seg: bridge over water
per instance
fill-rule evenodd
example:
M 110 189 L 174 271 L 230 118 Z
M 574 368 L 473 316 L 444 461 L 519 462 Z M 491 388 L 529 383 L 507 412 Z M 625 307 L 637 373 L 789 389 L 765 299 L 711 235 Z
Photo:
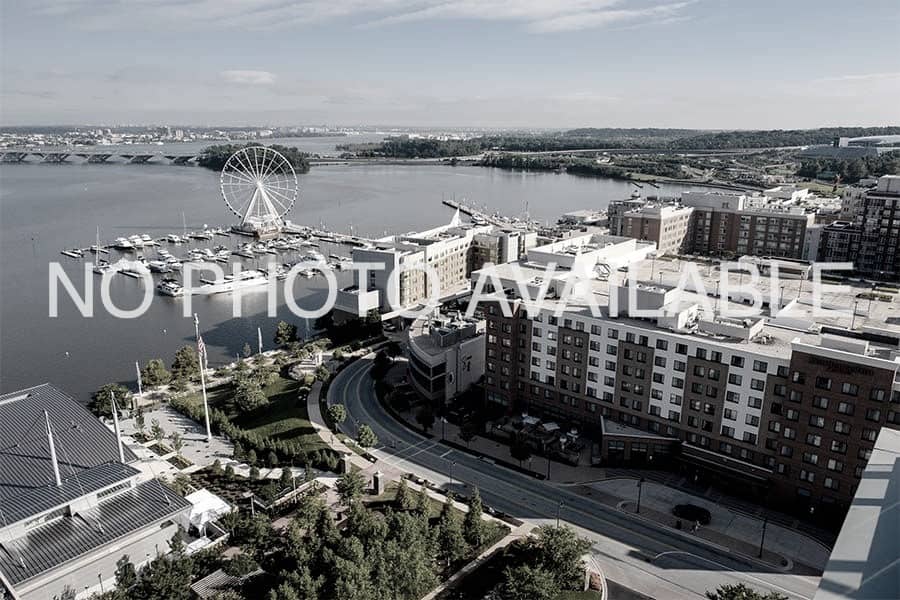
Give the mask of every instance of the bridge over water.
M 20 149 L 0 150 L 0 163 L 37 163 L 60 164 L 74 162 L 97 164 L 108 163 L 131 164 L 166 163 L 176 165 L 190 165 L 195 164 L 199 154 L 173 154 L 160 152 L 154 153 L 136 153 L 110 152 L 100 150 L 84 151 L 79 149 L 71 150 L 42 150 Z

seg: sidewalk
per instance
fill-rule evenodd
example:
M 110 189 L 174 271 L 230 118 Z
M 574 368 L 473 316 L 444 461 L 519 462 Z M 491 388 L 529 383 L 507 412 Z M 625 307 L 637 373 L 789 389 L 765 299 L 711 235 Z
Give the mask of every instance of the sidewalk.
M 712 501 L 650 481 L 643 481 L 641 492 L 640 516 L 654 521 L 664 526 L 674 528 L 678 519 L 670 512 L 676 504 L 694 504 L 710 511 L 711 523 L 690 534 L 730 549 L 746 556 L 757 557 L 762 536 L 762 520 L 743 514 L 734 512 Z M 797 531 L 770 522 L 766 526 L 766 531 L 762 561 L 784 571 L 791 570 L 795 573 L 813 575 L 819 574 L 825 568 L 830 552 L 823 544 Z M 573 487 L 576 491 L 608 505 L 630 513 L 635 513 L 639 480 L 628 478 L 616 478 Z M 690 532 L 694 524 L 683 520 L 683 531 Z M 789 563 L 782 566 L 782 557 Z
M 764 511 L 760 508 L 752 513 L 723 506 L 720 497 L 711 498 L 702 493 L 697 493 L 651 481 L 644 481 L 640 516 L 666 527 L 674 528 L 676 519 L 670 511 L 677 504 L 691 503 L 709 509 L 713 517 L 711 527 L 701 527 L 698 537 L 748 557 L 757 557 L 761 537 Z M 550 484 L 570 486 L 577 492 L 610 506 L 634 513 L 637 481 L 645 472 L 640 470 L 606 469 L 583 464 L 575 466 L 550 460 Z M 781 519 L 779 524 L 770 520 L 766 528 L 766 536 L 762 561 L 780 570 L 792 570 L 796 573 L 818 575 L 824 568 L 831 550 L 818 540 L 796 528 L 782 525 L 788 519 Z M 435 441 L 446 439 L 472 452 L 515 465 L 519 463 L 510 456 L 509 446 L 479 435 L 467 445 L 459 436 L 459 429 L 455 424 L 437 422 L 431 431 Z M 541 475 L 547 474 L 547 458 L 535 456 L 521 466 Z M 407 426 L 417 431 L 421 431 L 410 410 L 401 414 Z M 680 476 L 671 473 L 647 472 L 656 479 L 681 480 Z M 691 523 L 683 523 L 686 533 L 690 536 Z M 787 560 L 787 567 L 782 565 L 783 558 Z M 390 440 L 382 440 L 386 445 Z

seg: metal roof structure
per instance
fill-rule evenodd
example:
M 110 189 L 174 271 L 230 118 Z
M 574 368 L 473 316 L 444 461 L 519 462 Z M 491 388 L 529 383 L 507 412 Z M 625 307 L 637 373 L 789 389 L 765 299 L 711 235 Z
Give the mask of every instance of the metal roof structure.
M 136 468 L 120 463 L 109 463 L 99 465 L 63 479 L 63 485 L 58 487 L 54 485 L 32 488 L 19 495 L 0 500 L 0 527 L 20 521 L 66 504 L 83 496 L 128 479 L 140 473 Z
M 0 570 L 14 586 L 69 561 L 114 542 L 139 529 L 176 516 L 190 507 L 190 503 L 167 488 L 157 480 L 151 480 L 101 502 L 93 507 L 70 517 L 65 517 L 38 527 L 12 542 L 4 542 L 0 547 Z
M 44 411 L 48 413 L 55 440 L 61 476 L 66 479 L 107 463 L 119 461 L 117 441 L 114 434 L 79 403 L 50 384 L 43 384 L 32 388 L 0 395 L 0 502 L 32 490 L 55 485 L 48 444 Z M 126 447 L 125 452 L 126 462 L 136 461 L 135 455 Z
M 879 600 L 900 597 L 900 541 L 897 536 L 900 531 L 900 431 L 882 428 L 879 434 L 855 495 L 813 600 Z

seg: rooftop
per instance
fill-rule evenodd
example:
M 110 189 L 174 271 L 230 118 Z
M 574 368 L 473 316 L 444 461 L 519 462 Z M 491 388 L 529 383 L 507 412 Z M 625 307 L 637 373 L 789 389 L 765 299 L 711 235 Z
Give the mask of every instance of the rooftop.
M 118 445 L 114 434 L 80 404 L 50 384 L 43 384 L 32 388 L 0 395 L 0 503 L 15 502 L 9 499 L 34 493 L 33 498 L 42 498 L 40 490 L 55 485 L 53 470 L 50 458 L 44 413 L 48 413 L 53 430 L 61 476 L 68 481 L 69 477 L 80 477 L 98 466 L 119 461 Z M 125 447 L 126 463 L 136 460 L 134 454 Z

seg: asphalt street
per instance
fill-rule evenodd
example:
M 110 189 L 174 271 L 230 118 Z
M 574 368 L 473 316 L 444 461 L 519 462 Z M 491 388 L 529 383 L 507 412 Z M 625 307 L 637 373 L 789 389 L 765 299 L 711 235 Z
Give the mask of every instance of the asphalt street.
M 368 424 L 378 436 L 379 446 L 372 452 L 379 460 L 403 472 L 409 472 L 460 493 L 468 493 L 470 486 L 477 486 L 486 505 L 529 523 L 540 524 L 555 523 L 558 518 L 592 541 L 594 556 L 608 578 L 625 587 L 654 598 L 705 598 L 705 592 L 723 584 L 742 582 L 761 591 L 777 591 L 792 598 L 811 599 L 814 594 L 819 578 L 788 574 L 752 559 L 733 555 L 726 549 L 696 539 L 688 533 L 666 528 L 610 507 L 551 483 L 545 482 L 450 447 L 421 435 L 395 420 L 377 401 L 369 371 L 373 361 L 363 358 L 348 366 L 333 380 L 328 393 L 329 404 L 340 403 L 346 407 L 348 416 L 342 427 L 345 434 L 355 438 L 359 424 Z

